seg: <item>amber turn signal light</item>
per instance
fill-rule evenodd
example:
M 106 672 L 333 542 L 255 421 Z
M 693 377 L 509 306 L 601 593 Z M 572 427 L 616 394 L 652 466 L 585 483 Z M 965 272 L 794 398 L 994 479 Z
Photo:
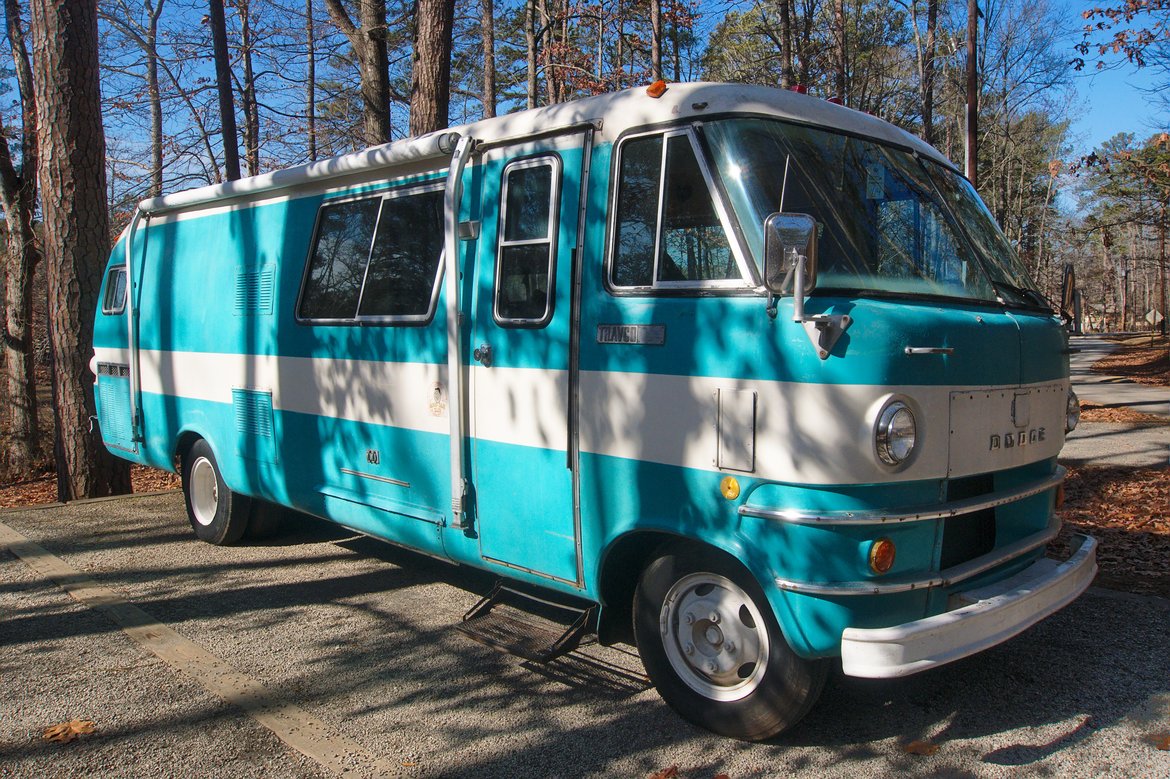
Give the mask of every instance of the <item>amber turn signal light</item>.
M 896 554 L 895 544 L 889 538 L 881 538 L 872 543 L 869 553 L 869 564 L 872 570 L 879 575 L 887 573 L 893 566 Z
M 740 486 L 736 477 L 727 476 L 722 479 L 720 485 L 720 490 L 723 497 L 729 500 L 735 500 L 740 494 Z
M 646 91 L 648 96 L 652 98 L 658 98 L 663 95 L 667 88 L 666 82 L 660 79 L 648 86 Z

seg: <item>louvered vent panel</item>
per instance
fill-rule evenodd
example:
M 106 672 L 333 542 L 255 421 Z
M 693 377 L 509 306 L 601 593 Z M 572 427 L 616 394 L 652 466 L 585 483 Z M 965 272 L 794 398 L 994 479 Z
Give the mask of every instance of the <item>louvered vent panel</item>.
M 270 392 L 239 389 L 233 389 L 232 393 L 237 431 L 243 434 L 271 438 L 273 434 L 272 405 L 272 397 Z
M 125 378 L 114 378 L 107 374 L 100 376 L 98 386 L 98 396 L 100 427 L 103 440 L 112 444 L 124 446 L 131 442 L 131 419 L 129 381 Z
M 271 314 L 273 306 L 275 279 L 275 268 L 271 264 L 259 267 L 240 270 L 237 275 L 235 295 L 235 311 L 236 315 L 259 314 Z

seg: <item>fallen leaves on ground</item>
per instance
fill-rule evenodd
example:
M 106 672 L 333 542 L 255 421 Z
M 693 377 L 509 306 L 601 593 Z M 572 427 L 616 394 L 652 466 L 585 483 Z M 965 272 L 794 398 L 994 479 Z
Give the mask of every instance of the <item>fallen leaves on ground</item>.
M 1093 372 L 1124 377 L 1143 384 L 1166 387 L 1170 385 L 1170 347 L 1166 338 L 1156 338 L 1152 340 L 1147 336 L 1125 339 L 1117 350 L 1097 361 L 1090 367 Z
M 55 502 L 57 498 L 55 474 L 49 472 L 11 484 L 0 486 L 0 508 L 18 507 L 45 504 Z M 173 473 L 150 467 L 138 465 L 132 465 L 130 470 L 133 493 L 144 493 L 180 488 L 180 478 Z
M 1081 401 L 1081 421 L 1088 422 L 1098 422 L 1152 425 L 1170 425 L 1170 421 L 1163 417 L 1141 412 L 1125 406 L 1112 406 Z
M 678 779 L 680 776 L 680 772 L 677 765 L 673 765 L 669 767 L 656 772 L 653 772 L 647 775 L 647 779 Z
M 1163 751 L 1170 751 L 1170 733 L 1155 733 L 1148 736 L 1149 739 L 1156 749 Z
M 52 725 L 44 729 L 42 736 L 44 740 L 60 743 L 67 743 L 72 741 L 84 734 L 92 734 L 95 730 L 95 722 L 87 720 L 73 720 Z
M 903 746 L 903 751 L 909 754 L 923 756 L 928 756 L 936 754 L 940 747 L 929 740 L 915 740 L 908 743 Z
M 1070 468 L 1066 484 L 1065 503 L 1060 512 L 1066 527 L 1052 546 L 1058 554 L 1067 554 L 1070 533 L 1079 532 L 1095 536 L 1099 542 L 1097 561 L 1100 569 L 1097 583 L 1111 588 L 1170 597 L 1170 468 L 1085 467 Z

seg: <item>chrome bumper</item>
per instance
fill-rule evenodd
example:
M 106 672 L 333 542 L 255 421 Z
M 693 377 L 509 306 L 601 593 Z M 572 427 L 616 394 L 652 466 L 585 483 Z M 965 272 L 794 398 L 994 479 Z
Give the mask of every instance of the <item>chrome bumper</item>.
M 1015 575 L 990 585 L 960 592 L 951 597 L 968 604 L 942 614 L 887 628 L 867 629 L 847 628 L 842 635 L 842 662 L 845 675 L 872 678 L 889 678 L 909 675 L 957 660 L 1004 642 L 1069 604 L 1089 586 L 1097 572 L 1095 538 L 1081 535 L 1079 546 L 1065 563 L 1045 557 Z

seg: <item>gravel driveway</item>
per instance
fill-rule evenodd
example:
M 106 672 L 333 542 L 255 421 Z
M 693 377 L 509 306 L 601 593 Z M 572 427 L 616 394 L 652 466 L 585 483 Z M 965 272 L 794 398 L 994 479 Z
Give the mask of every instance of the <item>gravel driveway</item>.
M 391 547 L 312 520 L 298 520 L 279 540 L 259 545 L 219 548 L 193 541 L 178 493 L 0 513 L 0 520 L 188 640 L 184 645 L 218 657 L 223 670 L 264 686 L 268 698 L 313 718 L 327 742 L 355 746 L 346 774 L 355 776 L 387 771 L 409 776 L 542 777 L 640 777 L 677 764 L 683 777 L 862 776 L 1170 776 L 1170 755 L 1152 743 L 1170 731 L 1170 601 L 1092 590 L 1072 606 L 1015 640 L 973 658 L 899 681 L 877 682 L 831 676 L 822 701 L 801 725 L 772 744 L 743 744 L 698 731 L 675 716 L 646 684 L 633 649 L 589 646 L 544 668 L 496 653 L 462 637 L 452 628 L 492 583 L 489 577 Z M 338 774 L 288 746 L 239 705 L 226 703 L 190 676 L 146 651 L 104 613 L 80 604 L 0 544 L 0 777 L 318 777 Z M 42 728 L 71 718 L 95 721 L 96 732 L 67 745 L 44 742 Z M 903 745 L 924 738 L 939 746 L 934 755 L 909 755 Z M 160 634 L 147 624 L 132 628 L 157 641 Z

